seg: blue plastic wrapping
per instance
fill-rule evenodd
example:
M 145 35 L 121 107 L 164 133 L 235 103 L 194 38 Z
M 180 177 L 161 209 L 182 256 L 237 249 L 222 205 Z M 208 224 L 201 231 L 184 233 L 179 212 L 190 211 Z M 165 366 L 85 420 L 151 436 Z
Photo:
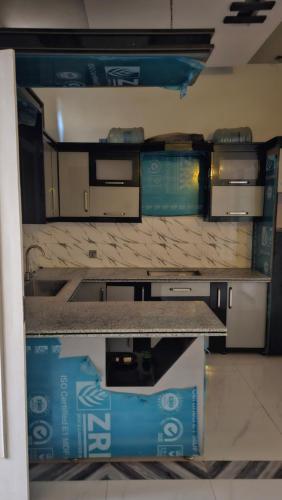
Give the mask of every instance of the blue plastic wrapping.
M 203 152 L 192 152 L 170 152 L 142 153 L 141 158 L 142 192 L 142 211 L 143 215 L 154 216 L 161 216 L 196 215 L 202 214 L 203 210 L 204 168 L 204 163 L 207 155 Z
M 188 86 L 192 84 L 204 67 L 202 63 L 188 56 L 163 55 L 120 55 L 112 56 L 108 55 L 74 54 L 41 54 L 20 52 L 16 54 L 17 82 L 18 86 L 29 87 L 162 87 L 180 91 L 181 97 L 186 94 Z
M 197 407 L 198 403 L 197 387 L 193 387 L 181 389 L 171 388 L 151 395 L 117 392 L 101 388 L 101 376 L 88 356 L 60 357 L 61 344 L 59 339 L 41 338 L 27 340 L 27 373 L 29 452 L 31 460 L 49 459 L 53 458 L 60 459 L 135 456 L 188 456 L 199 454 L 198 423 Z

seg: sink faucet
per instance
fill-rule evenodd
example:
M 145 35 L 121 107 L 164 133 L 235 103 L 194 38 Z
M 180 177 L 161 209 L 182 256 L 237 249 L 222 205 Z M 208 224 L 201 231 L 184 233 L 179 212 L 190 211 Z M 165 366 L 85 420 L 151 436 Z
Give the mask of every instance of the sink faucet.
M 33 273 L 32 272 L 30 269 L 29 254 L 32 249 L 36 249 L 40 250 L 43 256 L 45 256 L 45 253 L 41 246 L 37 245 L 32 245 L 28 247 L 25 253 L 25 270 L 26 268 L 25 276 L 25 280 L 28 281 L 31 279 Z

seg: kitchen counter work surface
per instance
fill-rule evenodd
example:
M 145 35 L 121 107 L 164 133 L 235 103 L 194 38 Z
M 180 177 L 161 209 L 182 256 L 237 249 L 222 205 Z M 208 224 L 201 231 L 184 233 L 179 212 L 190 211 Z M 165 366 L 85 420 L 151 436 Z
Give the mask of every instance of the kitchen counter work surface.
M 26 331 L 27 335 L 32 336 L 44 335 L 51 336 L 58 336 L 87 335 L 99 337 L 136 337 L 140 336 L 151 337 L 196 337 L 204 335 L 226 335 L 226 327 L 203 301 L 151 302 L 90 302 L 79 303 L 56 300 L 56 297 L 37 297 L 25 299 Z
M 154 268 L 150 269 L 142 268 L 46 268 L 39 270 L 36 274 L 36 279 L 61 279 L 72 280 L 91 279 L 100 281 L 139 282 L 143 282 L 182 281 L 259 281 L 270 282 L 270 278 L 260 272 L 245 268 L 203 268 L 193 269 L 171 268 Z M 197 274 L 192 274 L 195 270 Z

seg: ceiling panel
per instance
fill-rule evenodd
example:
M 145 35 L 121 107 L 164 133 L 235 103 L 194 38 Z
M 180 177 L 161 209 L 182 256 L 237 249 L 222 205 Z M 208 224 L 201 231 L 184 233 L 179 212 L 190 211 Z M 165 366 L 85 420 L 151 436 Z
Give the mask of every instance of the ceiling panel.
M 153 28 L 158 29 L 170 27 L 170 1 L 168 0 L 107 0 L 84 0 L 84 2 L 90 28 L 132 29 Z
M 71 28 L 88 28 L 87 19 L 83 0 L 0 0 L 0 26 L 10 28 Z

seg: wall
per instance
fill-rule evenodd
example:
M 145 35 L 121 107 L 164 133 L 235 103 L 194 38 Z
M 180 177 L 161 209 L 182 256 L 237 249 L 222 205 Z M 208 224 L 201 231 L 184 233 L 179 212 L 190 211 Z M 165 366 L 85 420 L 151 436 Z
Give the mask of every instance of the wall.
M 174 217 L 166 218 L 144 217 L 143 222 L 139 224 L 117 223 L 57 223 L 45 225 L 24 225 L 24 243 L 25 249 L 32 244 L 39 244 L 44 249 L 46 256 L 42 257 L 40 252 L 35 250 L 30 254 L 32 266 L 53 267 L 163 267 L 251 267 L 251 245 L 252 223 L 211 223 L 203 221 L 201 217 Z M 88 254 L 90 249 L 97 249 L 97 259 L 89 259 Z
M 61 140 L 70 141 L 97 141 L 102 137 L 106 137 L 110 127 L 126 127 L 143 126 L 147 137 L 162 133 L 179 131 L 203 133 L 207 139 L 216 128 L 244 126 L 248 125 L 252 128 L 255 141 L 263 141 L 282 133 L 281 115 L 282 111 L 281 89 L 282 83 L 282 65 L 250 65 L 227 69 L 220 74 L 216 70 L 208 69 L 206 74 L 202 74 L 184 99 L 180 99 L 178 92 L 162 89 L 145 88 L 83 89 L 64 88 L 52 89 L 35 89 L 45 104 L 47 132 L 59 139 L 58 120 L 61 124 Z

